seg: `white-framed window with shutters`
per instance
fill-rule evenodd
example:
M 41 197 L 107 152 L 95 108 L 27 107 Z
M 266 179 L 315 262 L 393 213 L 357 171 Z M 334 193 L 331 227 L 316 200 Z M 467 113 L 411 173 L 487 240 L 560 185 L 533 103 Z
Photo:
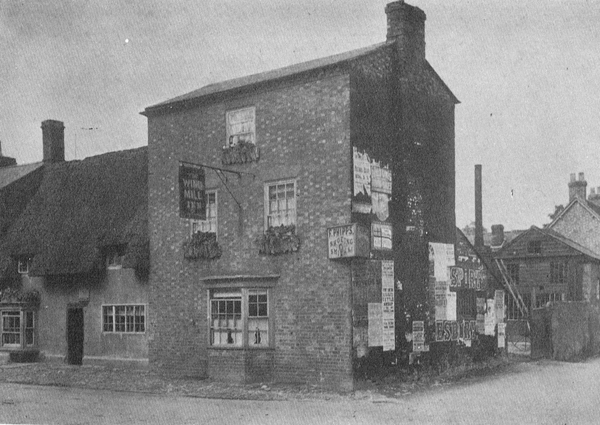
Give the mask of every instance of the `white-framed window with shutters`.
M 255 144 L 255 106 L 228 111 L 226 113 L 226 140 L 225 147 L 227 148 L 235 146 L 241 142 Z
M 210 190 L 205 192 L 206 202 L 206 220 L 191 220 L 191 235 L 199 231 L 204 233 L 208 232 L 217 234 L 218 225 L 218 199 L 216 190 Z
M 297 185 L 295 180 L 285 180 L 282 181 L 265 184 L 264 194 L 265 198 L 264 202 L 265 208 L 265 229 L 272 227 L 296 225 L 296 201 Z
M 226 348 L 267 348 L 271 346 L 272 336 L 272 327 L 270 323 L 270 288 L 220 288 L 209 290 L 209 343 L 211 347 Z

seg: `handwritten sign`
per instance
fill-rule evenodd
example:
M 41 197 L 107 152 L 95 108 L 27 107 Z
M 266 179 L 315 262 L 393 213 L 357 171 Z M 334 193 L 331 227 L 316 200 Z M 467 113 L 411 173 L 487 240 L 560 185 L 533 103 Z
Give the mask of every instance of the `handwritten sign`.
M 382 308 L 383 330 L 383 351 L 395 350 L 395 324 L 394 289 L 394 260 L 382 260 Z

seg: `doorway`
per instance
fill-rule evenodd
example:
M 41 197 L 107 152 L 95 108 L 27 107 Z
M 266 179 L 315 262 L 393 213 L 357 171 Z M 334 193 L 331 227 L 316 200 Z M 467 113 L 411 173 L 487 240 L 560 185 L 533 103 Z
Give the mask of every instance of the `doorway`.
M 83 359 L 84 337 L 84 321 L 83 308 L 67 308 L 67 363 L 74 365 L 81 365 Z

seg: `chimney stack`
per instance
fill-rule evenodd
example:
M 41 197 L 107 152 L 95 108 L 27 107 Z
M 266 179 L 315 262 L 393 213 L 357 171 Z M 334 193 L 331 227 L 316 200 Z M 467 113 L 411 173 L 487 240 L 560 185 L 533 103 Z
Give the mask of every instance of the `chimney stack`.
M 504 226 L 500 224 L 496 224 L 498 225 L 492 225 L 491 228 L 492 235 L 491 244 L 492 247 L 501 247 L 504 241 Z
M 65 161 L 64 136 L 64 122 L 53 120 L 44 120 L 41 125 L 43 136 L 43 163 L 53 163 Z
M 9 166 L 16 165 L 16 159 L 11 157 L 6 157 L 2 155 L 1 142 L 0 143 L 0 168 Z
M 403 0 L 399 0 L 386 5 L 385 12 L 387 16 L 387 42 L 397 41 L 401 61 L 416 64 L 424 63 L 425 57 L 425 25 L 426 15 L 420 8 L 406 4 Z
M 583 172 L 580 172 L 577 180 L 575 172 L 570 174 L 570 182 L 568 183 L 569 193 L 569 202 L 573 201 L 577 196 L 582 200 L 586 201 L 586 193 L 587 183 L 585 180 Z
M 475 166 L 475 234 L 474 245 L 477 249 L 484 246 L 483 232 L 482 213 L 482 167 L 480 163 Z
M 596 188 L 592 188 L 590 189 L 590 193 L 588 197 L 588 201 L 591 202 L 592 202 L 597 205 L 600 205 L 600 187 Z

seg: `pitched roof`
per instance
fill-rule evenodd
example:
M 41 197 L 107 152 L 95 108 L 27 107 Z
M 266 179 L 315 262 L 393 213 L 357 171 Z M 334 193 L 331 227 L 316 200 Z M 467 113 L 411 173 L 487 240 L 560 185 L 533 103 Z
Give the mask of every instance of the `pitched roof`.
M 547 228 L 551 228 L 570 210 L 577 204 L 581 205 L 585 209 L 590 212 L 594 216 L 596 216 L 596 218 L 600 219 L 600 206 L 590 201 L 584 200 L 576 196 L 572 201 L 568 203 L 566 207 L 554 218 L 550 224 L 548 224 Z
M 529 234 L 533 232 L 537 232 L 554 239 L 563 244 L 575 250 L 584 255 L 593 259 L 600 260 L 600 255 L 557 232 L 547 227 L 545 228 L 539 228 L 535 226 L 531 226 L 531 228 L 521 234 L 503 247 L 496 255 L 500 256 L 509 249 L 512 244 L 516 243 Z
M 8 166 L 4 167 L 0 167 L 0 189 L 1 189 L 30 173 L 34 171 L 44 164 L 41 162 L 28 164 Z
M 99 270 L 102 265 L 102 248 L 117 244 L 129 244 L 128 254 L 142 261 L 148 243 L 147 228 L 147 148 L 136 149 L 99 155 L 81 160 L 45 165 L 44 174 L 39 189 L 32 198 L 23 212 L 10 228 L 0 247 L 1 252 L 5 255 L 15 256 L 28 254 L 33 256 L 30 274 L 35 275 L 54 275 L 87 273 Z
M 213 95 L 238 89 L 247 88 L 258 84 L 265 83 L 290 77 L 298 74 L 344 63 L 361 57 L 377 51 L 381 49 L 393 46 L 395 42 L 384 42 L 358 49 L 309 61 L 298 63 L 293 65 L 264 72 L 207 85 L 201 88 L 154 105 L 147 107 L 142 114 L 148 115 L 156 111 L 164 110 L 186 102 Z M 433 78 L 440 82 L 443 88 L 447 91 L 454 102 L 459 104 L 458 100 L 427 61 L 425 71 Z

